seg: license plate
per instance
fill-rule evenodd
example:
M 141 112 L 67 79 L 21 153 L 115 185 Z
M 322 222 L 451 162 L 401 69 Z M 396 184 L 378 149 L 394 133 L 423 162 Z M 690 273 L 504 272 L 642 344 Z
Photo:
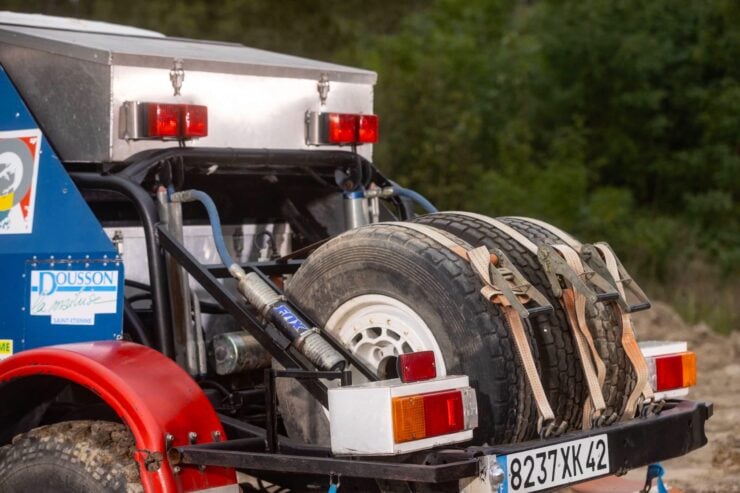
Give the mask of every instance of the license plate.
M 499 493 L 533 492 L 568 484 L 603 475 L 609 473 L 609 457 L 608 438 L 606 434 L 570 441 L 503 456 L 496 457 L 499 464 L 506 473 L 505 481 L 499 489 Z

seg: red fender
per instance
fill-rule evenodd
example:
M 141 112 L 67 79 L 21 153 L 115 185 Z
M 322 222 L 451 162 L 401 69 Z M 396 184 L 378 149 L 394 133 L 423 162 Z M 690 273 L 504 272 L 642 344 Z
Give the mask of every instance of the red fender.
M 54 346 L 24 351 L 0 362 L 0 382 L 39 374 L 59 377 L 81 385 L 96 393 L 118 414 L 131 430 L 135 438 L 137 448 L 136 459 L 139 464 L 143 484 L 146 492 L 188 492 L 236 484 L 236 474 L 232 468 L 209 467 L 202 471 L 195 467 L 185 467 L 175 475 L 168 462 L 165 447 L 165 434 L 174 436 L 173 446 L 188 444 L 189 432 L 197 432 L 197 443 L 213 442 L 213 432 L 217 432 L 225 439 L 224 430 L 212 406 L 200 388 L 189 375 L 171 360 L 154 350 L 137 344 L 125 342 L 102 341 Z M 145 459 L 159 456 L 162 463 L 153 471 L 146 470 Z

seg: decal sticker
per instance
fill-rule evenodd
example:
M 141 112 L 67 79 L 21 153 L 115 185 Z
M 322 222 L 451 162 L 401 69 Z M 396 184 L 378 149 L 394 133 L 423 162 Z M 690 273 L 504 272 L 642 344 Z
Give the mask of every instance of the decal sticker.
M 13 339 L 0 339 L 0 360 L 7 358 L 13 354 Z
M 117 312 L 118 284 L 118 271 L 91 271 L 31 270 L 30 315 L 35 316 L 51 316 L 51 324 L 64 325 L 94 325 L 96 314 L 112 314 Z
M 41 132 L 37 129 L 0 132 L 0 234 L 31 234 L 33 227 L 33 221 L 40 146 L 41 140 Z
M 284 320 L 286 324 L 293 328 L 297 333 L 301 334 L 305 332 L 309 329 L 301 320 L 298 316 L 294 314 L 288 306 L 284 304 L 280 304 L 272 309 Z

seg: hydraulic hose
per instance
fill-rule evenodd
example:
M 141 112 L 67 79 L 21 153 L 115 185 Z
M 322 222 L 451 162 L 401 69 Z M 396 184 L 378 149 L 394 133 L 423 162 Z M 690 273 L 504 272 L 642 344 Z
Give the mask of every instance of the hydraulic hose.
M 396 196 L 407 198 L 415 202 L 421 206 L 426 212 L 431 213 L 435 213 L 439 210 L 427 199 L 419 193 L 411 189 L 406 188 L 399 186 L 396 182 L 391 182 L 393 187 L 394 192 Z
M 201 203 L 206 210 L 212 230 L 215 245 L 218 253 L 222 261 L 232 275 L 238 279 L 240 279 L 246 275 L 240 265 L 234 261 L 229 252 L 224 241 L 221 224 L 217 209 L 215 204 L 209 195 L 202 191 L 198 190 L 187 190 L 185 191 L 170 193 L 170 200 L 174 202 L 188 202 L 197 201 Z
M 294 347 L 303 354 L 318 368 L 328 370 L 342 370 L 347 362 L 321 335 L 317 329 L 311 327 L 309 323 L 298 316 L 280 294 L 276 291 L 255 272 L 246 273 L 239 264 L 235 262 L 229 253 L 224 242 L 220 220 L 216 205 L 207 193 L 197 190 L 187 190 L 170 194 L 170 200 L 174 202 L 185 202 L 198 201 L 205 207 L 210 221 L 217 251 L 230 273 L 238 281 L 238 290 L 264 317 L 268 319 L 286 335 L 290 338 Z

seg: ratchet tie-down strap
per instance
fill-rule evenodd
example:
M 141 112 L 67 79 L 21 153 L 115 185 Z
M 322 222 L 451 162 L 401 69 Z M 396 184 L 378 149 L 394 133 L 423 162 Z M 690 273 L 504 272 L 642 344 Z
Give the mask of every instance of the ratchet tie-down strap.
M 599 420 L 605 410 L 606 406 L 602 391 L 602 387 L 606 376 L 606 367 L 596 349 L 587 322 L 586 313 L 587 297 L 573 286 L 567 285 L 562 291 L 561 299 L 569 324 L 572 328 L 590 395 L 590 399 L 585 401 L 583 416 L 583 429 L 590 429 L 594 423 L 599 423 L 604 420 Z M 570 247 L 565 245 L 553 245 L 554 249 L 558 251 L 570 268 L 574 271 L 577 276 L 583 277 L 584 270 L 578 253 Z
M 621 344 L 636 373 L 636 384 L 629 397 L 622 415 L 622 420 L 628 420 L 634 417 L 638 406 L 641 406 L 640 413 L 647 412 L 655 398 L 649 382 L 649 374 L 647 364 L 637 342 L 630 314 L 617 303 L 612 303 L 613 307 L 620 322 L 622 331 Z M 601 255 L 621 297 L 626 300 L 626 294 L 620 274 L 616 257 L 614 253 L 609 246 L 603 243 L 597 243 L 593 245 Z
M 649 308 L 649 303 L 643 292 L 626 274 L 623 276 L 620 270 L 621 265 L 613 251 L 607 244 L 602 242 L 592 245 L 583 245 L 566 233 L 553 225 L 536 219 L 519 217 L 519 219 L 535 224 L 547 230 L 576 251 L 580 253 L 583 260 L 587 258 L 592 269 L 599 266 L 595 263 L 600 260 L 593 255 L 585 256 L 591 248 L 595 248 L 603 261 L 601 272 L 605 278 L 611 277 L 612 285 L 617 291 L 621 299 L 617 302 L 610 303 L 620 324 L 622 334 L 620 342 L 636 374 L 636 383 L 626 403 L 621 415 L 621 420 L 628 420 L 633 418 L 638 407 L 641 415 L 646 415 L 651 412 L 659 412 L 662 406 L 654 403 L 654 396 L 649 381 L 649 376 L 647 364 L 637 342 L 629 313 L 625 284 L 629 282 L 644 304 L 639 309 Z
M 489 301 L 499 305 L 508 323 L 530 388 L 532 392 L 539 415 L 538 431 L 542 437 L 556 436 L 565 430 L 566 423 L 556 423 L 555 417 L 538 373 L 525 330 L 520 312 L 513 306 L 512 301 L 524 309 L 523 304 L 535 298 L 545 299 L 531 285 L 505 286 L 506 280 L 524 279 L 516 272 L 512 272 L 513 267 L 509 266 L 504 273 L 495 275 L 499 282 L 494 282 L 492 272 L 502 262 L 503 252 L 497 251 L 492 254 L 487 247 L 482 246 L 469 250 L 459 245 L 433 227 L 412 223 L 391 223 L 392 224 L 414 230 L 434 240 L 468 262 L 483 283 L 481 294 Z
M 561 290 L 558 279 L 549 275 L 555 295 L 560 298 L 567 316 L 569 326 L 571 327 L 589 392 L 589 398 L 584 404 L 583 429 L 590 429 L 594 423 L 601 424 L 605 420 L 600 417 L 606 407 L 601 387 L 604 381 L 606 372 L 605 365 L 596 351 L 586 320 L 586 303 L 587 299 L 580 290 L 576 290 L 573 286 Z M 509 225 L 498 220 L 487 216 L 473 213 L 455 211 L 454 214 L 473 218 L 484 222 L 507 235 L 532 253 L 540 257 L 540 249 L 534 242 Z M 570 267 L 582 277 L 584 270 L 578 255 L 573 249 L 575 241 L 565 241 L 570 247 L 563 245 L 564 252 L 558 250 Z M 558 232 L 564 235 L 563 231 Z

